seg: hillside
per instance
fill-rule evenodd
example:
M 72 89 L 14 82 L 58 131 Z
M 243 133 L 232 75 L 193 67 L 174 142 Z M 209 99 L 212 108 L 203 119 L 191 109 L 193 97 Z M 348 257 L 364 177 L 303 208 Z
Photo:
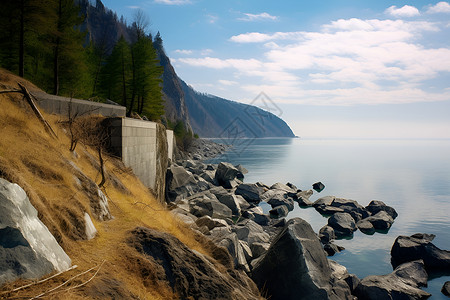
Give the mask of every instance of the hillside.
M 194 270 L 199 277 L 203 272 L 194 268 L 208 262 L 203 271 L 210 273 L 223 274 L 215 284 L 217 289 L 227 291 L 226 287 L 232 287 L 239 292 L 230 293 L 229 299 L 245 299 L 251 292 L 248 285 L 240 282 L 240 273 L 222 265 L 230 262 L 222 250 L 189 228 L 177 219 L 158 202 L 147 189 L 121 161 L 109 156 L 105 157 L 107 180 L 103 188 L 99 189 L 97 185 L 100 181 L 98 157 L 96 150 L 79 142 L 75 152 L 69 151 L 70 141 L 65 124 L 65 117 L 43 114 L 58 137 L 53 139 L 45 130 L 19 93 L 0 93 L 0 126 L 1 131 L 0 146 L 0 178 L 19 185 L 27 194 L 32 205 L 37 209 L 39 218 L 46 226 L 69 257 L 76 268 L 61 274 L 43 283 L 35 284 L 16 292 L 7 292 L 34 281 L 22 279 L 0 286 L 0 298 L 30 298 L 55 288 L 55 292 L 50 294 L 50 299 L 182 299 L 183 287 L 173 287 L 173 283 L 158 262 L 147 255 L 145 246 L 150 236 L 157 237 L 157 246 L 171 245 L 177 251 L 173 258 L 191 257 L 189 261 L 183 261 L 176 264 Z M 21 82 L 32 92 L 40 89 L 0 68 L 0 91 L 17 89 L 17 82 Z M 92 204 L 101 193 L 107 196 L 111 218 L 97 218 Z M 20 273 L 28 268 L 4 256 L 15 249 L 1 242 L 0 247 L 0 256 L 3 262 L 11 261 L 14 270 Z M 88 237 L 85 213 L 89 214 L 97 231 L 95 238 Z M 211 287 L 200 280 L 195 286 Z M 21 251 L 23 243 L 14 247 Z M 57 287 L 67 281 L 65 285 Z

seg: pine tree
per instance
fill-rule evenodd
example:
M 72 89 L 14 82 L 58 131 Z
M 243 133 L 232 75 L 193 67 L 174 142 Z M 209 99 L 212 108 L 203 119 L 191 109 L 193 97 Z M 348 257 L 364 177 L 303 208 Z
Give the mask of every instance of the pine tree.
M 130 47 L 122 35 L 117 42 L 111 54 L 107 59 L 106 64 L 102 70 L 101 81 L 102 92 L 105 97 L 120 103 L 127 108 L 128 102 L 128 93 L 130 89 L 131 75 L 132 72 L 131 67 L 131 56 Z
M 54 8 L 56 12 L 56 26 L 53 35 L 53 94 L 58 95 L 62 89 L 65 93 L 76 93 L 78 88 L 80 88 L 79 83 L 83 75 L 88 73 L 83 57 L 84 53 L 83 44 L 85 34 L 81 33 L 78 26 L 83 22 L 83 18 L 80 14 L 79 6 L 75 6 L 73 0 L 56 0 L 56 5 Z

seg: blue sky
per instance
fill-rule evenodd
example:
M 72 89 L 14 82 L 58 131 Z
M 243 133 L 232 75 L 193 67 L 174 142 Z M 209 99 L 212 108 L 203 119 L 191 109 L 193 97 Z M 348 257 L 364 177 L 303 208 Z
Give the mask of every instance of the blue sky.
M 197 90 L 244 103 L 254 103 L 255 98 L 263 91 L 281 110 L 276 112 L 290 125 L 296 135 L 303 137 L 370 138 L 450 138 L 450 3 L 443 1 L 387 1 L 343 0 L 307 1 L 281 0 L 276 1 L 244 0 L 103 0 L 103 4 L 131 22 L 137 9 L 142 9 L 150 21 L 150 33 L 161 32 L 166 51 L 179 76 Z

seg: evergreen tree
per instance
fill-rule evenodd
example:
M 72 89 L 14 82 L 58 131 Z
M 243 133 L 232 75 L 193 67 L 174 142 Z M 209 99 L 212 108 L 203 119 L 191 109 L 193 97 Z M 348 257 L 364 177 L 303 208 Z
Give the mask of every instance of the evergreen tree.
M 116 44 L 103 69 L 101 83 L 103 94 L 105 97 L 117 102 L 126 107 L 128 106 L 128 96 L 130 88 L 131 76 L 132 72 L 131 67 L 131 56 L 130 47 L 122 35 Z
M 56 0 L 56 7 L 54 7 L 56 14 L 56 25 L 53 35 L 53 94 L 58 95 L 62 89 L 66 93 L 78 93 L 80 88 L 79 83 L 83 76 L 88 72 L 85 64 L 83 44 L 85 34 L 81 33 L 78 26 L 83 22 L 83 17 L 79 15 L 80 9 L 75 5 L 73 0 Z

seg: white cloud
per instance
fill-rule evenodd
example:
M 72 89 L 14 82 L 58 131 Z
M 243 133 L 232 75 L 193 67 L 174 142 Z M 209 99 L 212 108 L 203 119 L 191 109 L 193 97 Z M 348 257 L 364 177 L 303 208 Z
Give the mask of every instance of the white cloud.
M 435 5 L 428 8 L 427 13 L 450 13 L 450 4 L 447 2 L 440 2 Z
M 212 24 L 216 23 L 219 19 L 219 17 L 215 15 L 208 14 L 207 16 L 206 14 L 207 20 L 208 23 Z
M 139 6 L 127 6 L 127 8 L 134 9 L 141 9 L 141 7 Z
M 180 5 L 191 4 L 191 1 L 189 0 L 154 0 L 154 2 L 159 4 L 174 5 Z
M 265 55 L 244 59 L 211 57 L 191 58 L 181 58 L 176 62 L 191 66 L 231 70 L 240 83 L 238 87 L 246 93 L 255 95 L 262 91 L 281 102 L 323 105 L 343 105 L 393 103 L 405 103 L 450 100 L 450 90 L 435 90 L 431 93 L 426 84 L 443 75 L 450 75 L 450 47 L 435 48 L 426 46 L 426 40 L 422 38 L 429 32 L 438 32 L 445 24 L 422 21 L 416 22 L 401 20 L 363 20 L 354 18 L 337 20 L 323 26 L 321 31 L 313 32 L 285 32 L 265 33 L 253 32 L 233 36 L 229 40 L 238 43 L 262 43 Z
M 186 55 L 190 55 L 194 52 L 192 50 L 180 49 L 173 51 L 178 54 Z
M 218 80 L 219 83 L 226 86 L 231 86 L 238 85 L 238 82 L 234 81 L 226 80 Z
M 399 8 L 398 8 L 394 5 L 386 9 L 385 13 L 392 16 L 397 17 L 412 17 L 420 15 L 420 14 L 419 10 L 415 7 L 414 6 L 404 5 L 403 7 Z
M 200 54 L 203 56 L 206 56 L 212 54 L 214 51 L 211 49 L 205 49 L 201 50 Z
M 268 13 L 264 12 L 259 14 L 244 13 L 245 17 L 238 18 L 240 19 L 238 20 L 245 21 L 250 21 L 248 22 L 257 21 L 275 21 L 279 18 L 277 16 L 273 16 Z

